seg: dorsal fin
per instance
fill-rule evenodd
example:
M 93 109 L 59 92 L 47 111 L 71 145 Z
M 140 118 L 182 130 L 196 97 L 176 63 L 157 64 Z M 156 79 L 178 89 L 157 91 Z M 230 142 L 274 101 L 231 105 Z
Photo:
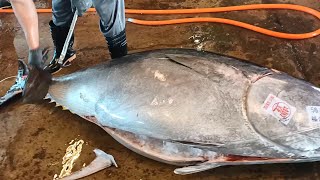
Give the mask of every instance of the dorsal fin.
M 166 57 L 170 59 L 171 61 L 176 63 L 182 65 L 191 69 L 198 69 L 199 63 L 201 61 L 207 61 L 207 59 L 199 57 L 191 56 L 193 55 L 177 54 L 166 54 Z

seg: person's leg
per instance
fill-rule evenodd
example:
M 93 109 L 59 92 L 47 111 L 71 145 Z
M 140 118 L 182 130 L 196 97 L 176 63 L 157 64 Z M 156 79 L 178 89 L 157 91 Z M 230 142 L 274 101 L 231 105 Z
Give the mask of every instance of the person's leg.
M 29 49 L 30 50 L 35 50 L 35 49 L 39 48 L 39 35 L 38 18 L 35 5 L 33 1 L 31 0 L 10 0 L 15 15 L 17 19 L 23 30 Z
M 48 70 L 51 73 L 55 73 L 59 71 L 62 67 L 58 64 L 58 60 L 61 54 L 66 38 L 67 37 L 72 20 L 74 14 L 73 13 L 71 8 L 71 4 L 70 0 L 52 0 L 52 19 L 49 23 L 52 37 L 54 45 L 54 55 L 52 60 L 49 65 L 44 69 Z M 71 65 L 70 64 L 70 62 L 75 59 L 76 55 L 75 56 L 75 51 L 72 47 L 74 42 L 74 34 L 73 34 L 70 40 L 66 55 L 64 60 L 63 61 L 63 66 Z
M 127 54 L 127 46 L 126 35 L 125 28 L 126 30 L 125 9 L 125 5 L 124 0 L 93 0 L 93 4 L 97 11 L 100 17 L 100 29 L 106 39 L 109 49 L 112 58 L 118 58 L 123 56 Z
M 35 3 L 31 0 L 10 0 L 10 2 L 2 0 L 0 0 L 0 8 L 7 6 L 12 5 L 12 8 L 17 19 L 23 30 L 27 43 L 29 51 L 28 65 L 31 66 L 40 65 L 44 63 L 41 58 L 38 58 L 34 55 L 40 53 L 39 42 L 38 17 L 36 11 Z M 13 97 L 17 95 L 22 93 L 26 86 L 29 73 L 26 63 L 22 60 L 18 60 L 18 71 L 15 82 L 6 93 L 4 96 L 0 97 L 0 105 L 4 103 Z
M 55 26 L 62 27 L 69 27 L 71 23 L 73 17 L 73 13 L 71 7 L 71 1 L 69 0 L 52 0 L 52 20 Z

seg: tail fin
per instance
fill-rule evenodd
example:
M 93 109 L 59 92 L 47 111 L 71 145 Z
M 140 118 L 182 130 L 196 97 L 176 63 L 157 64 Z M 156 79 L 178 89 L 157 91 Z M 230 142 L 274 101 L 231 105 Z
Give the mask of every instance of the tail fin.
M 106 153 L 99 149 L 95 149 L 94 152 L 96 156 L 96 158 L 87 166 L 82 168 L 82 169 L 71 174 L 60 179 L 63 180 L 71 180 L 83 178 L 102 170 L 113 165 L 116 167 L 118 167 L 118 166 L 115 161 L 113 156 Z

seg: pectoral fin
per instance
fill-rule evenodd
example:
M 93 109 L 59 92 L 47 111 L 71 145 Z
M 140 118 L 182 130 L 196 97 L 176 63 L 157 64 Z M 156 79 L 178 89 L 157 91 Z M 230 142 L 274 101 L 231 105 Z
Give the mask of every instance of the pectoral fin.
M 221 166 L 236 165 L 245 165 L 267 164 L 288 163 L 293 163 L 310 162 L 319 160 L 317 158 L 309 159 L 290 159 L 282 158 L 284 159 L 270 158 L 253 157 L 239 156 L 229 155 L 227 156 L 223 156 L 218 159 L 212 160 L 192 166 L 189 166 L 175 169 L 174 172 L 176 174 L 184 175 L 196 173 L 216 168 Z
M 213 169 L 224 165 L 220 165 L 219 163 L 204 163 L 197 165 L 193 166 L 189 166 L 181 168 L 178 168 L 174 170 L 174 172 L 175 174 L 184 175 L 196 173 L 204 171 L 211 169 Z

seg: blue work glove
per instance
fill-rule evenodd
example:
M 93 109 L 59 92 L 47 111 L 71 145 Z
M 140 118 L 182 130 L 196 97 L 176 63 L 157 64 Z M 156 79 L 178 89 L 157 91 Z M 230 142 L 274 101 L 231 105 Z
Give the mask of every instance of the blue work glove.
M 75 12 L 76 8 L 78 11 L 78 16 L 82 16 L 92 5 L 92 0 L 71 0 L 72 11 Z

